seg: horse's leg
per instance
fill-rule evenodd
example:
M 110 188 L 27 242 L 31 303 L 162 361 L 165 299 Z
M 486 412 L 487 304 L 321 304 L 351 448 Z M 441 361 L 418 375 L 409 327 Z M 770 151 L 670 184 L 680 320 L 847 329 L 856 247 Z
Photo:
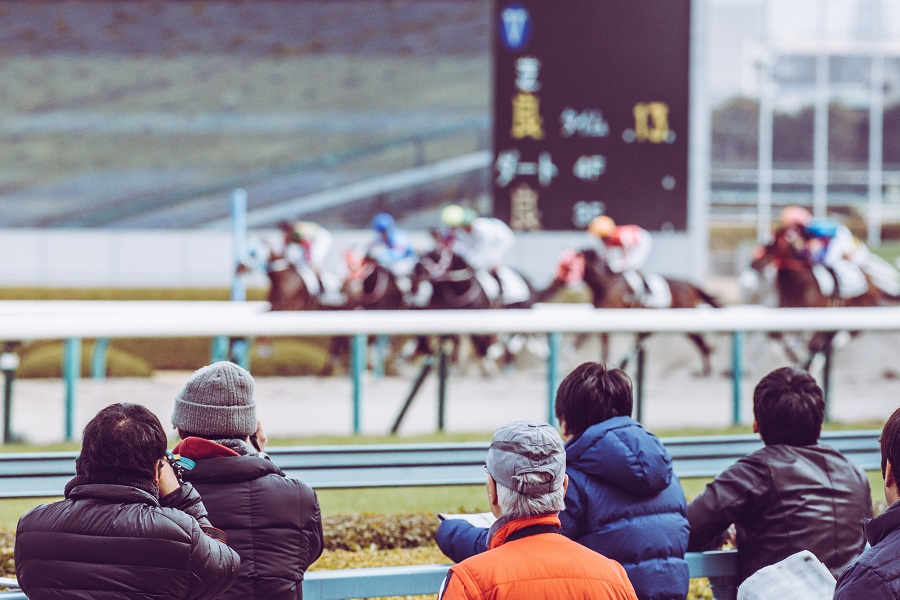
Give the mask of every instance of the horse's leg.
M 703 368 L 701 374 L 704 377 L 708 377 L 712 372 L 710 356 L 711 356 L 711 350 L 702 335 L 695 333 L 686 334 L 698 349 L 701 354 L 703 363 Z
M 471 340 L 476 356 L 479 361 L 483 375 L 488 376 L 493 374 L 493 370 L 489 366 L 489 362 L 503 355 L 503 350 L 498 344 L 493 336 L 487 335 L 472 335 Z
M 350 342 L 350 338 L 346 336 L 335 336 L 331 338 L 328 360 L 321 374 L 323 376 L 330 376 L 334 374 L 337 366 L 341 361 L 343 356 L 349 353 Z
M 605 332 L 600 334 L 599 338 L 600 340 L 600 356 L 601 362 L 605 363 L 609 360 L 610 352 L 610 338 L 608 333 Z
M 643 332 L 635 335 L 635 341 L 633 349 L 623 357 L 619 364 L 619 369 L 625 369 L 633 357 L 636 357 L 638 352 L 641 348 L 645 340 L 650 337 L 650 333 Z
M 809 354 L 806 360 L 800 365 L 802 369 L 809 371 L 815 358 L 825 352 L 838 332 L 818 332 L 811 339 L 808 346 Z

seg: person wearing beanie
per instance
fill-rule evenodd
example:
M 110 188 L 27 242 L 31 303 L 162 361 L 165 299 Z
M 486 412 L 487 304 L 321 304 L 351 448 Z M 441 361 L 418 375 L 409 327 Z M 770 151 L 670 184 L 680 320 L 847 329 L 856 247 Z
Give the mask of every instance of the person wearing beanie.
M 247 371 L 234 363 L 223 361 L 203 367 L 193 374 L 175 400 L 172 422 L 182 440 L 172 451 L 195 462 L 195 466 L 184 471 L 183 477 L 199 491 L 212 521 L 226 533 L 229 545 L 242 557 L 238 581 L 220 597 L 224 599 L 261 600 L 302 599 L 302 582 L 306 569 L 322 554 L 323 536 L 320 511 L 315 491 L 301 481 L 287 477 L 264 453 L 266 438 L 261 423 L 257 420 L 253 378 Z

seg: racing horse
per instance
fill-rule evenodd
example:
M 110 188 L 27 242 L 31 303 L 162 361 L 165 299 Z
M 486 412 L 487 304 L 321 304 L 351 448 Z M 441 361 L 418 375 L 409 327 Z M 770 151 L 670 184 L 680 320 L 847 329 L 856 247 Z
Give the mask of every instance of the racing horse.
M 309 289 L 295 266 L 283 256 L 272 250 L 265 266 L 266 273 L 271 285 L 267 297 L 272 311 L 284 311 L 315 310 L 319 308 L 319 299 Z
M 347 298 L 347 307 L 352 309 L 357 308 L 372 310 L 396 310 L 409 308 L 408 303 L 397 276 L 388 268 L 368 254 L 361 256 L 348 253 L 344 256 L 348 266 L 348 274 L 344 282 L 342 290 Z
M 840 297 L 840 282 L 835 280 L 833 293 L 827 294 L 823 292 L 803 238 L 794 228 L 787 227 L 776 231 L 771 242 L 760 248 L 750 267 L 764 279 L 764 271 L 770 266 L 775 268 L 775 285 L 779 308 L 795 308 L 858 307 L 881 306 L 891 304 L 892 298 L 881 292 L 869 280 L 866 292 L 849 298 Z M 827 349 L 837 332 L 818 332 L 813 334 L 807 345 L 808 357 L 802 362 L 797 352 L 782 334 L 773 333 L 772 337 L 782 340 L 785 351 L 791 360 L 807 370 L 816 356 Z
M 264 268 L 270 284 L 267 296 L 271 311 L 342 310 L 344 305 L 323 304 L 319 295 L 312 293 L 296 266 L 287 259 L 282 252 L 278 251 L 267 243 L 261 242 L 255 246 L 248 262 L 238 265 L 238 273 L 249 271 L 256 267 Z M 349 343 L 336 337 L 331 339 L 328 362 L 323 370 L 323 375 L 331 374 Z M 261 338 L 259 342 L 263 345 L 271 343 L 270 338 Z
M 418 294 L 421 287 L 426 284 L 431 286 L 430 297 L 425 308 L 433 310 L 460 309 L 487 309 L 495 307 L 479 281 L 474 270 L 463 257 L 453 251 L 449 244 L 437 243 L 433 249 L 420 257 L 413 269 L 411 276 L 412 293 Z M 471 335 L 471 341 L 477 356 L 482 360 L 486 358 L 496 336 L 484 335 Z M 459 359 L 459 337 L 453 336 L 453 347 L 452 358 L 455 363 Z M 421 338 L 417 352 L 432 353 L 427 339 Z
M 718 301 L 711 295 L 692 283 L 682 280 L 658 276 L 648 276 L 646 279 L 663 288 L 662 292 L 668 301 L 664 304 L 649 304 L 636 295 L 624 274 L 613 271 L 603 256 L 595 249 L 585 249 L 573 255 L 564 256 L 560 270 L 570 283 L 580 277 L 592 293 L 592 303 L 595 308 L 671 308 L 682 309 L 708 305 L 714 308 L 720 308 Z M 710 360 L 711 349 L 702 335 L 695 333 L 686 333 L 700 353 L 703 362 L 702 375 L 707 376 L 712 372 Z M 639 333 L 636 337 L 636 349 L 651 334 Z M 604 334 L 602 340 L 604 359 L 608 353 L 608 335 Z

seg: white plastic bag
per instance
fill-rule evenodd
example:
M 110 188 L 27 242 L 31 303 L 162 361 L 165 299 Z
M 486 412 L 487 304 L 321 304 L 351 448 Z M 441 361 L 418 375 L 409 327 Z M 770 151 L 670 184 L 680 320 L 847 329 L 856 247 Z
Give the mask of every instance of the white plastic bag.
M 832 600 L 834 593 L 836 581 L 826 566 L 811 552 L 804 550 L 788 557 L 778 563 L 762 568 L 744 581 L 738 588 L 737 600 Z

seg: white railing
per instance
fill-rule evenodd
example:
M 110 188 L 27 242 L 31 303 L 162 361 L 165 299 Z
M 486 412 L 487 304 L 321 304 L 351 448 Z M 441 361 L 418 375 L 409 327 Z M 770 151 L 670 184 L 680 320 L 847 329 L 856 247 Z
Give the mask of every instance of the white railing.
M 27 340 L 90 337 L 283 336 L 316 335 L 500 333 L 644 332 L 655 333 L 695 332 L 699 333 L 836 331 L 847 330 L 872 331 L 900 331 L 900 307 L 821 309 L 775 309 L 753 306 L 737 306 L 718 309 L 613 309 L 595 310 L 586 305 L 548 304 L 525 310 L 378 311 L 353 311 L 269 312 L 264 303 L 203 302 L 165 302 L 155 308 L 152 302 L 103 302 L 100 310 L 88 302 L 34 302 L 31 309 L 21 302 L 0 302 L 0 340 Z
M 353 431 L 360 433 L 363 389 L 364 349 L 367 335 L 502 333 L 547 334 L 550 349 L 547 365 L 547 421 L 553 421 L 561 333 L 601 332 L 610 333 L 732 333 L 732 422 L 739 424 L 741 411 L 742 343 L 743 332 L 878 331 L 900 331 L 900 307 L 820 309 L 774 309 L 755 306 L 737 306 L 724 308 L 595 310 L 588 305 L 547 304 L 524 310 L 386 311 L 340 311 L 270 312 L 266 303 L 216 302 L 96 302 L 57 302 L 0 302 L 0 341 L 48 339 L 65 339 L 64 367 L 65 391 L 65 429 L 68 440 L 74 435 L 76 381 L 80 376 L 80 338 L 155 337 L 289 336 L 352 335 L 351 364 Z M 643 353 L 638 351 L 635 387 L 637 418 L 641 418 L 643 379 Z M 428 362 L 417 378 L 399 420 L 431 366 Z M 439 429 L 443 423 L 443 385 L 439 385 Z M 828 368 L 826 360 L 823 386 L 828 404 Z M 439 377 L 445 377 L 439 365 Z

